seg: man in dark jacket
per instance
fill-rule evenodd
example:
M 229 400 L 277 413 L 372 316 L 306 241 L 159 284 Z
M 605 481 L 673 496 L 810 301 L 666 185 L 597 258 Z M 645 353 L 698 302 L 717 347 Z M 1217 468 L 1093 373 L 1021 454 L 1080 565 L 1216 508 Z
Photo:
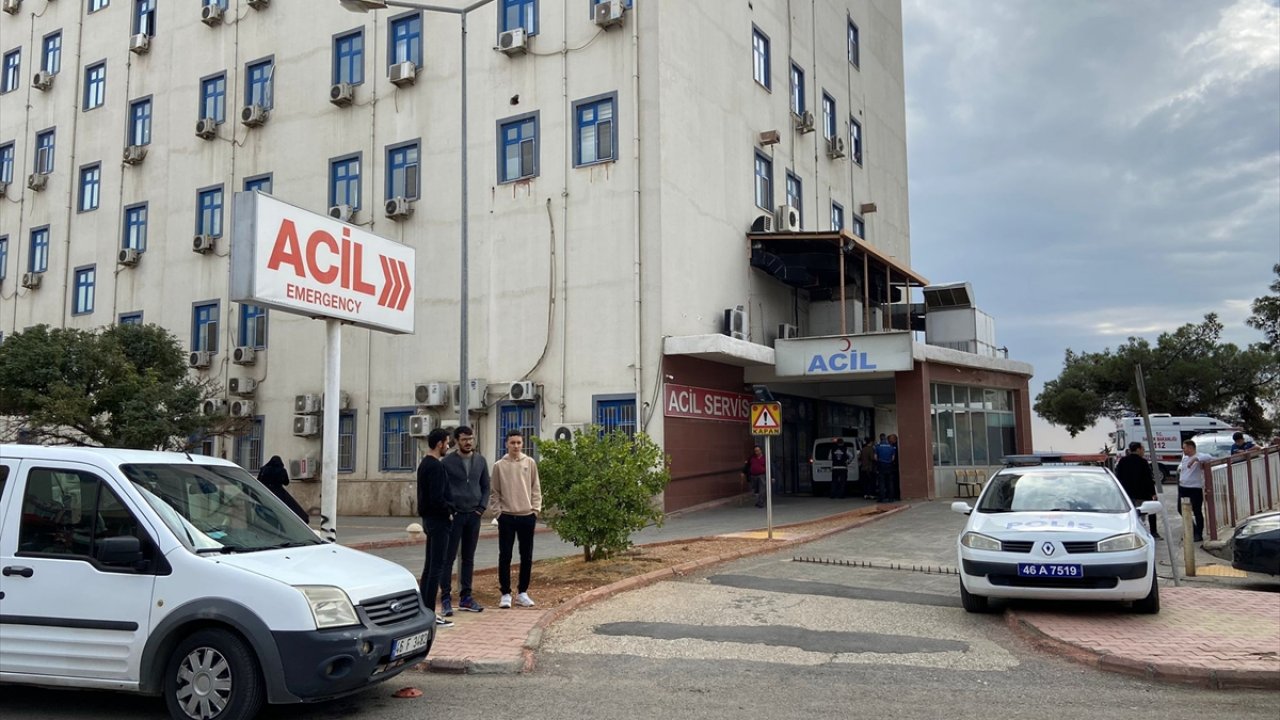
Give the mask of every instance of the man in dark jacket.
M 441 460 L 447 451 L 449 432 L 438 428 L 429 433 L 427 438 L 428 452 L 423 458 L 417 470 L 417 493 L 418 509 L 427 538 L 426 556 L 420 583 L 420 591 L 425 607 L 434 612 L 442 575 L 448 566 L 448 551 L 454 507 L 446 470 Z M 454 623 L 437 616 L 436 625 L 450 628 Z
M 1135 506 L 1140 506 L 1142 502 L 1158 499 L 1150 464 L 1144 457 L 1144 446 L 1139 442 L 1130 442 L 1126 455 L 1117 462 L 1115 472 L 1124 490 Z M 1156 522 L 1156 515 L 1148 515 L 1152 537 L 1159 539 Z
M 291 495 L 286 488 L 291 480 L 280 456 L 275 455 L 260 468 L 258 480 L 266 487 L 305 523 L 309 523 L 309 515 Z
M 490 477 L 486 459 L 476 451 L 474 431 L 468 426 L 459 426 L 454 432 L 456 451 L 446 456 L 443 461 L 456 514 L 453 519 L 446 563 L 440 582 L 442 615 L 449 618 L 453 613 L 451 591 L 451 568 L 461 549 L 461 561 L 459 571 L 460 599 L 459 609 L 472 612 L 481 612 L 484 608 L 473 598 L 472 589 L 475 551 L 477 546 L 482 516 L 488 505 L 490 497 Z

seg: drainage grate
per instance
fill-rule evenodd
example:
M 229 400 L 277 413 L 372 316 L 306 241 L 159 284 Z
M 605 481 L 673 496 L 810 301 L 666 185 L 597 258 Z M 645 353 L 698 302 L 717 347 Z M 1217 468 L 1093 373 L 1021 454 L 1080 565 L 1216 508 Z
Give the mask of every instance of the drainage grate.
M 792 561 L 797 562 L 859 568 L 874 569 L 946 575 L 958 575 L 958 571 L 955 567 L 924 565 L 911 565 L 896 563 L 875 562 L 812 557 L 793 557 Z

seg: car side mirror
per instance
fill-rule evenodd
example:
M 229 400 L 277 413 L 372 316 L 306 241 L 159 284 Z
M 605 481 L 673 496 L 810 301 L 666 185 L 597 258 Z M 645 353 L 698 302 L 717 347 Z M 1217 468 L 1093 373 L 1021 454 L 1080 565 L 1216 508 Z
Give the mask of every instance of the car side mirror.
M 958 501 L 951 503 L 951 510 L 966 516 L 970 515 L 973 509 L 968 503 Z
M 95 548 L 96 559 L 104 565 L 116 567 L 134 567 L 144 560 L 141 541 L 137 537 L 129 536 L 118 536 L 100 539 L 96 541 Z
M 1144 501 L 1138 508 L 1139 515 L 1154 515 L 1162 511 L 1162 502 L 1154 500 Z

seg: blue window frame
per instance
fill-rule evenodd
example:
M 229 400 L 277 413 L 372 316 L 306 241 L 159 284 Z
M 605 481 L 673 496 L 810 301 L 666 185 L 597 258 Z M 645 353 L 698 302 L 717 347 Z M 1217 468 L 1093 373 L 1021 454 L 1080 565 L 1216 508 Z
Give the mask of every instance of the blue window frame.
M 804 71 L 796 64 L 792 62 L 790 72 L 790 80 L 789 84 L 790 100 L 790 108 L 792 113 L 796 115 L 802 115 L 805 110 L 805 98 Z
M 852 219 L 851 228 L 852 234 L 861 239 L 866 239 L 865 224 L 864 220 L 861 216 L 854 215 Z
M 786 174 L 786 204 L 794 207 L 800 218 L 801 226 L 803 226 L 803 200 L 802 183 L 799 177 L 788 171 Z
M 837 131 L 836 102 L 832 96 L 823 91 L 822 97 L 824 137 L 830 139 L 835 137 Z
M 387 147 L 386 199 L 401 197 L 416 199 L 419 195 L 419 147 L 418 140 Z
M 393 472 L 404 471 L 413 471 L 416 467 L 416 453 L 413 439 L 409 434 L 410 417 L 413 413 L 413 409 L 390 409 L 382 411 L 380 439 L 380 447 L 379 470 Z
M 87 111 L 102 106 L 105 102 L 106 66 L 105 61 L 85 67 L 85 81 L 83 101 L 83 109 Z
M 201 95 L 200 118 L 213 118 L 218 124 L 225 121 L 225 110 L 226 80 L 225 73 L 218 74 L 201 79 Z
M 5 183 L 12 183 L 13 179 L 15 158 L 15 144 L 12 142 L 0 145 L 0 182 Z
M 3 74 L 0 78 L 0 94 L 7 93 L 17 89 L 20 83 L 21 61 L 21 48 L 3 54 Z
M 363 84 L 364 77 L 363 73 L 364 35 L 363 28 L 345 34 L 336 36 L 333 41 L 333 56 L 332 83 L 348 83 L 354 85 Z
M 55 74 L 60 73 L 62 49 L 62 33 L 58 31 L 45 36 L 42 43 L 42 70 L 48 73 Z
M 54 166 L 56 143 L 56 130 L 50 129 L 39 133 L 36 137 L 36 153 L 35 172 L 47 174 L 52 173 Z
M 95 210 L 99 207 L 101 178 L 101 169 L 99 164 L 94 164 L 81 167 L 79 175 L 79 193 L 78 212 L 84 212 Z
M 42 227 L 33 228 L 30 233 L 30 250 L 28 264 L 28 272 L 47 272 L 49 256 L 49 229 L 47 225 Z
M 574 106 L 574 115 L 576 123 L 575 146 L 575 165 L 579 166 L 615 160 L 617 143 L 616 108 L 616 93 L 605 96 L 578 101 Z
M 505 31 L 523 27 L 530 36 L 538 33 L 537 19 L 538 13 L 537 0 L 502 0 L 500 30 Z
M 223 187 L 219 186 L 198 190 L 197 203 L 197 211 L 196 234 L 220 237 L 222 233 Z
M 135 0 L 133 18 L 133 33 L 154 36 L 156 32 L 156 22 L 157 4 L 156 0 Z
M 848 21 L 847 42 L 847 54 L 849 63 L 856 67 L 860 66 L 860 53 L 859 30 L 856 24 L 851 19 Z
M 261 469 L 263 453 L 264 420 L 263 416 L 256 416 L 243 434 L 236 436 L 234 452 L 234 462 L 250 473 L 256 473 Z
M 417 66 L 422 67 L 422 20 L 421 13 L 415 13 L 392 19 L 389 28 L 390 39 L 389 46 L 389 57 L 388 64 L 393 65 L 404 62 L 412 62 Z
M 109 0 L 88 0 L 88 13 L 93 13 L 106 8 L 109 4 Z
M 496 439 L 495 458 L 506 454 L 506 438 L 509 431 L 515 429 L 519 430 L 523 433 L 525 440 L 525 453 L 537 458 L 536 442 L 532 439 L 539 434 L 539 420 L 541 413 L 539 403 L 531 404 L 503 403 L 498 406 L 498 431 Z
M 606 396 L 594 398 L 595 412 L 595 423 L 605 432 L 621 431 L 634 438 L 637 429 L 635 400 L 633 395 L 621 395 L 619 396 Z
M 143 312 L 137 311 L 138 312 L 122 313 L 117 320 L 119 325 L 143 325 Z
M 356 411 L 340 411 L 339 416 L 338 439 L 338 472 L 354 472 L 355 468 L 357 447 L 356 442 Z
M 74 284 L 73 315 L 80 315 L 93 313 L 95 304 L 96 266 L 91 265 L 74 269 Z
M 152 100 L 148 97 L 131 102 L 129 110 L 129 131 L 128 144 L 140 146 L 149 145 L 151 141 L 152 109 Z
M 273 180 L 273 175 L 269 173 L 244 178 L 243 185 L 244 192 L 253 192 L 258 191 L 269 194 L 272 192 Z
M 273 84 L 274 62 L 273 57 L 246 64 L 246 72 L 245 105 L 258 105 L 270 110 L 273 106 Z
M 862 127 L 860 123 L 851 117 L 850 120 L 850 147 L 853 161 L 861 165 L 863 161 L 863 150 Z
M 773 161 L 763 153 L 756 151 L 755 156 L 755 172 L 755 201 L 757 206 L 768 211 L 773 211 Z
M 329 163 L 329 192 L 328 203 L 330 207 L 341 205 L 347 205 L 354 209 L 359 209 L 361 205 L 361 158 L 359 154 L 331 159 Z
M 265 349 L 267 345 L 267 309 L 262 306 L 251 304 L 240 304 L 240 319 L 238 331 L 238 345 L 252 347 L 256 349 Z
M 9 239 L 7 235 L 0 235 L 0 281 L 3 281 L 7 275 L 7 264 L 9 244 Z
M 499 167 L 498 174 L 499 182 L 510 182 L 536 176 L 538 172 L 538 113 L 533 113 L 498 121 L 498 132 L 500 155 L 498 159 Z
M 833 231 L 839 231 L 844 229 L 844 210 L 843 206 L 836 202 L 832 202 L 831 209 L 831 226 Z
M 753 62 L 753 77 L 757 83 L 767 89 L 771 89 L 770 68 L 770 39 L 758 28 L 753 28 L 752 40 Z
M 124 220 L 122 242 L 122 248 L 133 249 L 143 253 L 146 249 L 147 243 L 148 213 L 148 204 L 144 202 L 126 207 L 124 211 Z
M 191 346 L 193 351 L 201 351 L 218 352 L 219 303 L 217 301 L 193 304 L 192 331 L 192 341 Z

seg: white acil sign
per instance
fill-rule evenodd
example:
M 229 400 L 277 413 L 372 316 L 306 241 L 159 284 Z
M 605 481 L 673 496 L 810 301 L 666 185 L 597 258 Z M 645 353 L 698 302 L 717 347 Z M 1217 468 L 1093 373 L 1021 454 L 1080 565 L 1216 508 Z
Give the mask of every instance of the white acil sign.
M 333 318 L 359 326 L 401 334 L 414 332 L 413 280 L 415 276 L 415 249 L 367 232 L 360 228 L 289 204 L 258 192 L 237 192 L 234 201 L 230 287 L 232 301 L 261 305 L 310 317 Z
M 858 335 L 777 340 L 775 344 L 776 374 L 781 377 L 821 376 L 826 377 L 850 376 L 907 371 L 913 368 L 912 338 L 910 332 L 878 332 Z

